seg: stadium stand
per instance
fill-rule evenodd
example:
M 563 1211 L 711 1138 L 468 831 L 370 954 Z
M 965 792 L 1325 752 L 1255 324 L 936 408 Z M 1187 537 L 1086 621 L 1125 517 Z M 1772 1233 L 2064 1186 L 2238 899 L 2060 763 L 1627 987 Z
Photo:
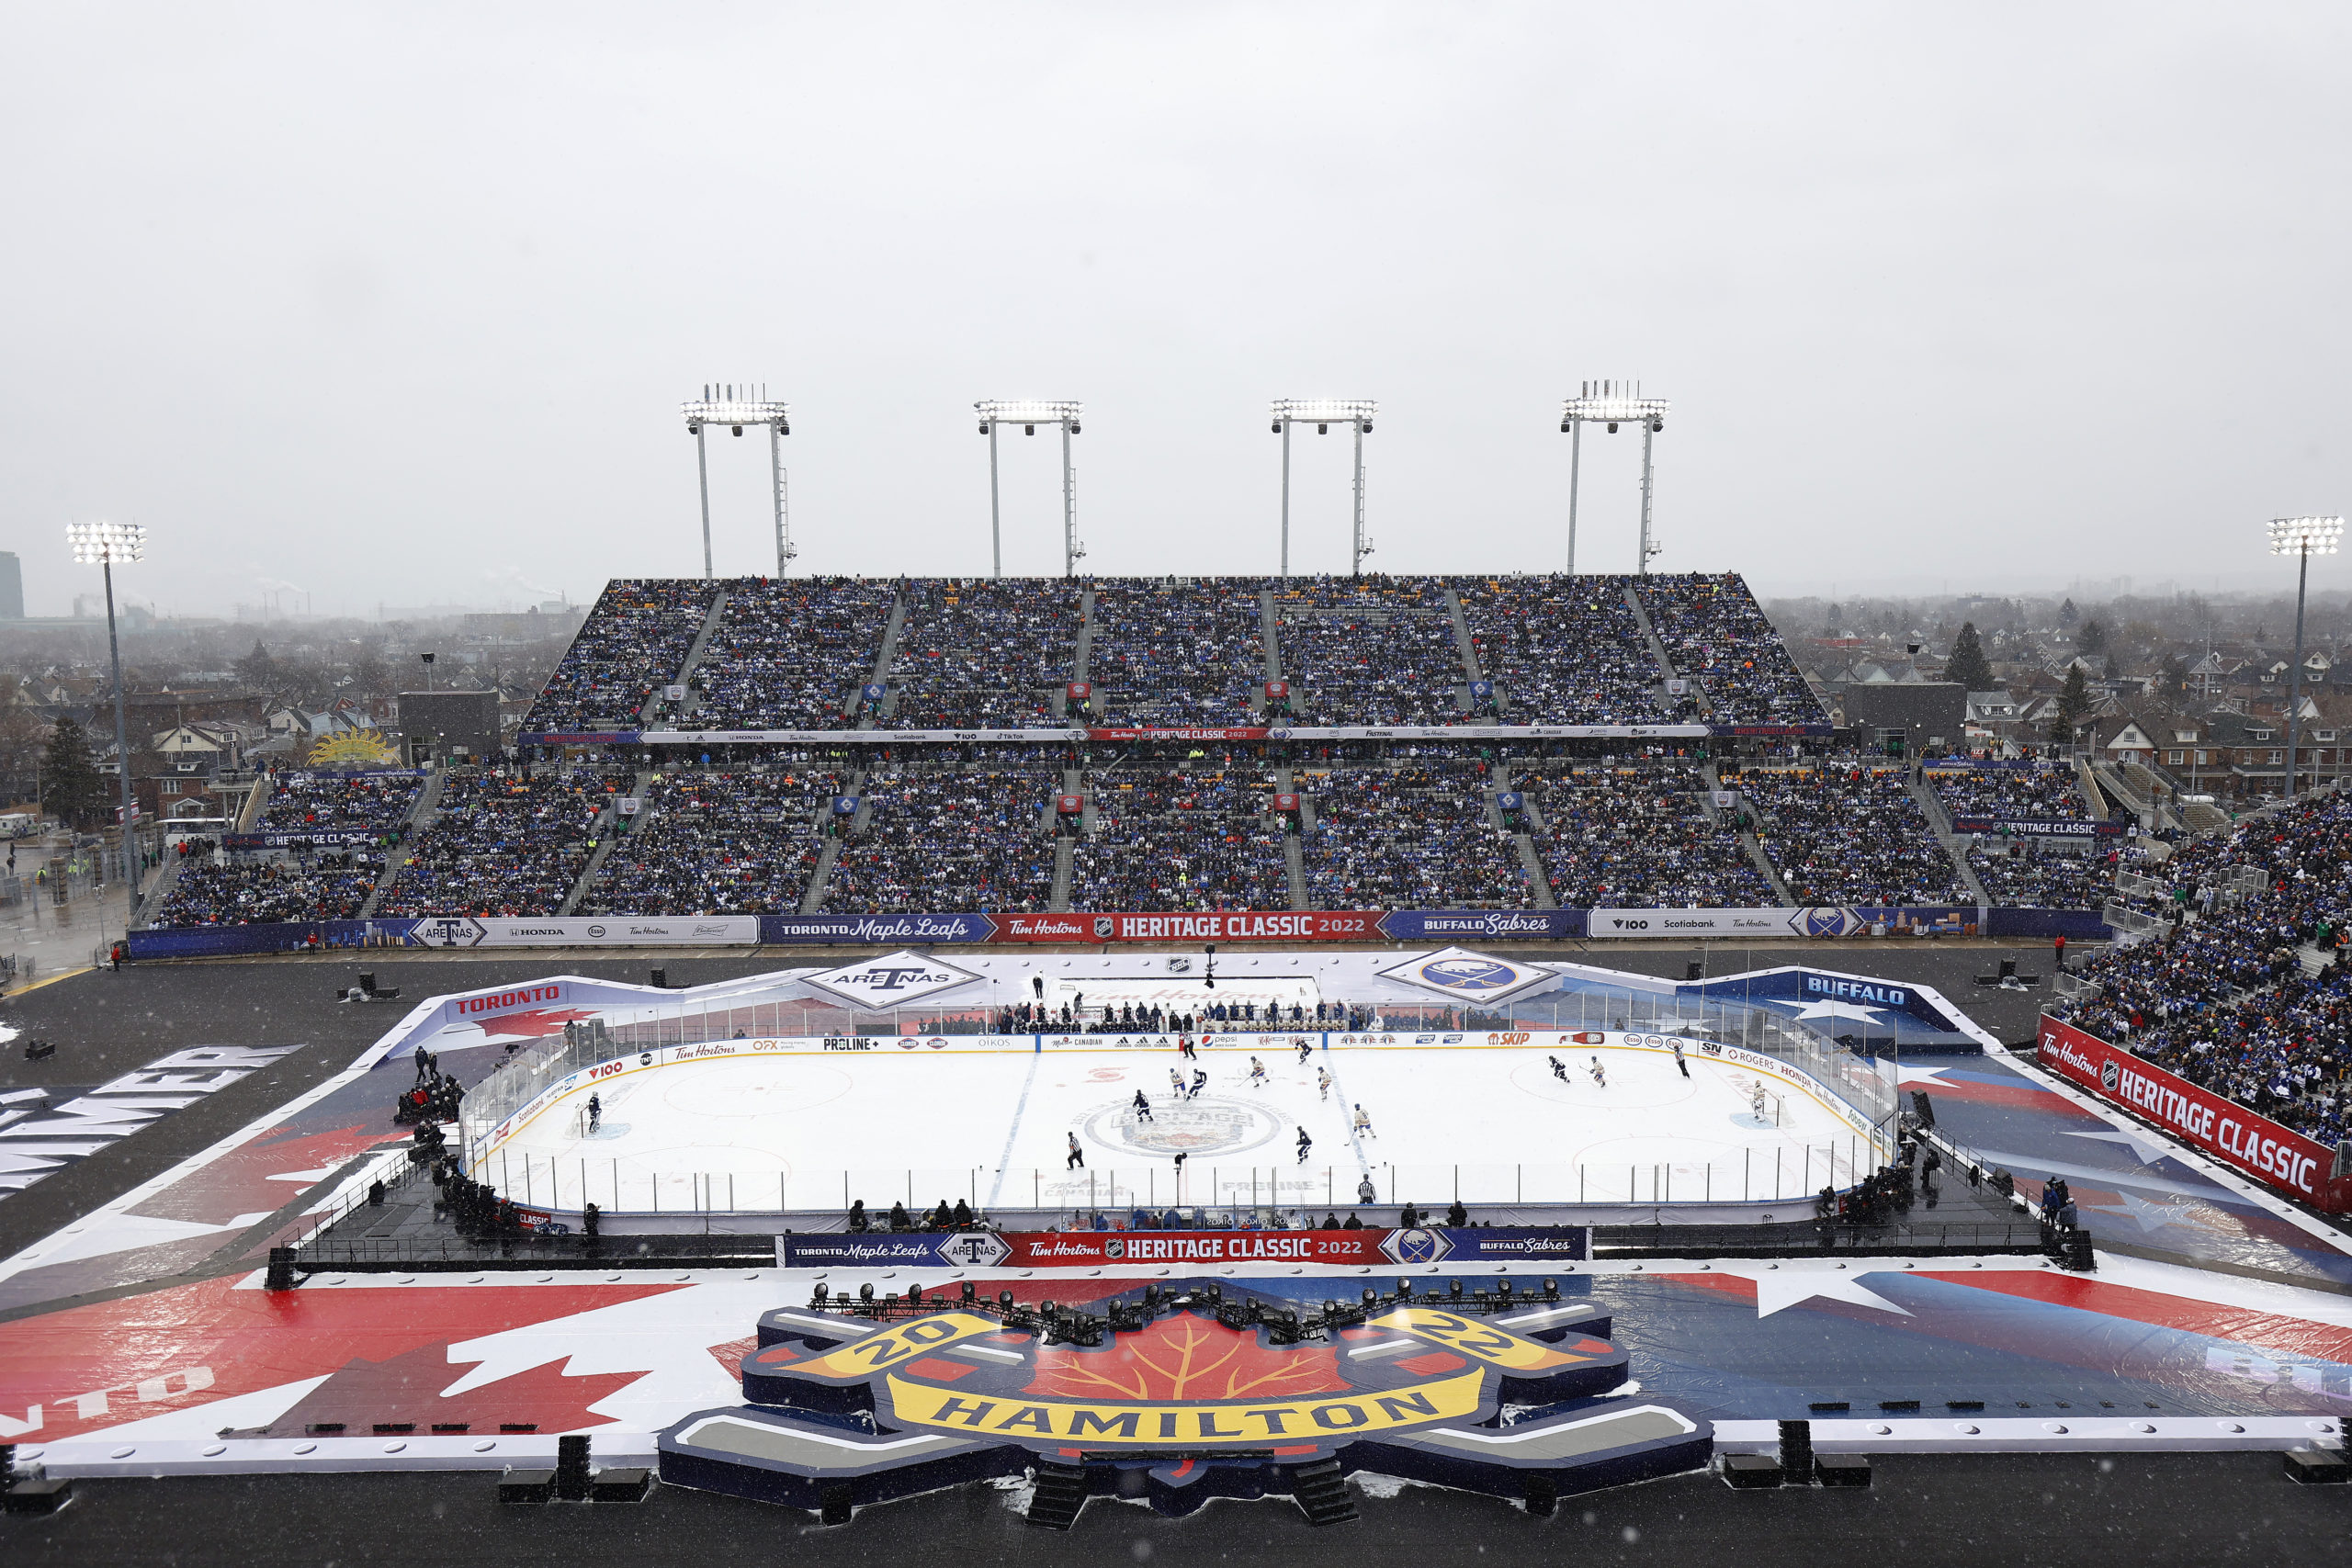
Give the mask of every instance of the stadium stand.
M 1063 722 L 1053 698 L 1071 681 L 1083 608 L 1080 585 L 1069 580 L 1008 579 L 1004 580 L 929 580 L 910 583 L 903 596 L 908 610 L 895 645 L 888 683 L 897 689 L 889 717 L 876 719 L 879 728 L 1029 728 Z
M 839 852 L 827 883 L 824 908 L 862 912 L 915 912 L 943 910 L 1041 911 L 1049 908 L 1055 877 L 1054 799 L 1061 783 L 1057 773 L 1038 769 L 971 772 L 903 765 L 869 776 L 863 789 L 871 819 Z
M 381 854 L 356 852 L 285 858 L 258 863 L 184 864 L 153 923 L 162 929 L 352 919 L 356 916 L 380 877 L 384 863 Z
M 1093 830 L 1074 846 L 1070 908 L 1084 910 L 1284 909 L 1291 907 L 1283 826 L 1270 812 L 1273 781 L 1262 769 L 1207 767 L 1128 770 L 1089 775 L 1084 783 L 1092 801 Z
M 1303 845 L 1310 905 L 1322 908 L 1532 908 L 1536 903 L 1512 839 L 1488 818 L 1486 765 L 1468 760 L 1416 759 L 1398 767 L 1371 766 L 1320 772 L 1302 769 L 1298 781 L 1313 818 Z
M 1767 908 L 1779 904 L 1779 896 L 1748 857 L 1734 826 L 1710 818 L 1702 793 L 1710 786 L 1695 763 L 1555 765 L 1515 774 L 1514 784 L 1532 797 L 1544 826 L 1539 842 L 1555 900 L 1564 908 Z
M 780 913 L 797 909 L 820 855 L 822 834 L 845 784 L 842 773 L 801 763 L 743 771 L 674 770 L 657 775 L 636 821 L 607 854 L 579 908 L 582 914 L 686 915 Z
M 1799 904 L 1853 907 L 1947 906 L 1974 901 L 1907 785 L 1905 773 L 1835 762 L 1805 768 L 1747 769 L 1736 784 L 1756 818 L 1756 834 Z
M 1482 671 L 1499 687 L 1500 717 L 1511 724 L 1638 725 L 1668 723 L 1679 716 L 1664 698 L 1661 673 L 1624 595 L 1631 578 L 1542 576 L 1461 580 L 1456 590 Z
M 1431 725 L 1459 722 L 1464 710 L 1456 694 L 1466 690 L 1467 678 L 1455 640 L 1452 610 L 1442 583 L 1433 579 L 1374 577 L 1360 579 L 1295 579 L 1273 597 L 1278 619 L 1276 641 L 1283 678 L 1290 684 L 1289 713 L 1294 721 L 1306 724 Z
M 369 830 L 389 834 L 395 830 L 414 802 L 423 780 L 413 773 L 355 773 L 306 772 L 277 774 L 273 779 L 270 797 L 252 830 L 267 833 L 328 830 Z
M 1724 724 L 1776 726 L 1828 723 L 1827 715 L 1742 579 L 1737 573 L 1719 574 L 1661 574 L 1640 579 L 1637 591 L 1655 630 L 1679 676 L 1700 681 L 1713 705 L 1712 721 Z
M 616 580 L 607 585 L 524 721 L 526 732 L 589 732 L 636 728 L 643 707 L 658 688 L 674 680 L 706 620 L 718 584 L 700 580 Z
M 2093 957 L 2079 969 L 2094 993 L 2052 1002 L 2050 1013 L 2326 1144 L 2339 1143 L 2348 1130 L 2344 1073 L 2352 1063 L 2352 966 L 2347 966 L 2347 881 L 2352 879 L 2352 795 L 2332 792 L 2243 820 L 2230 833 L 2180 842 L 2161 864 L 2140 866 L 2154 888 L 2118 897 L 2160 922 L 2153 937 Z M 2313 948 L 2327 961 L 2313 974 L 2297 952 Z
M 1111 724 L 1167 727 L 1249 725 L 1256 719 L 1250 699 L 1267 679 L 1259 595 L 1268 584 L 1258 579 L 1106 579 L 1096 584 L 1088 677 Z
M 443 792 L 436 817 L 419 835 L 408 860 L 379 905 L 378 913 L 387 916 L 527 916 L 553 914 L 561 907 L 593 850 L 592 830 L 599 816 L 633 779 L 626 769 L 568 764 L 522 778 L 497 769 L 453 773 Z
M 713 634 L 688 682 L 698 698 L 695 728 L 724 729 L 792 728 L 837 729 L 854 727 L 861 688 L 870 678 L 895 600 L 894 585 L 886 581 L 843 578 L 739 580 L 727 584 L 728 598 Z
M 1953 817 L 1985 817 L 2013 819 L 2087 820 L 2093 819 L 2073 770 L 2062 766 L 1941 767 L 1929 762 L 1926 777 L 1939 801 Z

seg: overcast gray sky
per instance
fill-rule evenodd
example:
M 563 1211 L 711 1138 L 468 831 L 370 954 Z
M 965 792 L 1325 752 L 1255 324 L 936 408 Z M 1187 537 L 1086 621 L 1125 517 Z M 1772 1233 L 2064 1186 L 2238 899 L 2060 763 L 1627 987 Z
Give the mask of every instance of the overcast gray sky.
M 945 6 L 8 6 L 1 64 L 0 545 L 24 556 L 29 611 L 57 614 L 96 581 L 62 547 L 69 519 L 138 519 L 154 541 L 127 591 L 196 614 L 297 584 L 325 612 L 591 594 L 607 576 L 700 569 L 693 447 L 676 407 L 707 380 L 763 381 L 795 406 L 787 454 L 803 571 L 985 572 L 988 468 L 969 405 L 981 397 L 1080 398 L 1079 527 L 1098 572 L 1272 570 L 1279 463 L 1265 401 L 1279 395 L 1379 398 L 1367 458 L 1374 564 L 1391 570 L 1557 569 L 1569 465 L 1557 400 L 1585 378 L 1638 378 L 1676 407 L 1658 446 L 1659 569 L 1744 569 L 1761 589 L 2020 586 L 2084 575 L 2232 588 L 2275 581 L 2260 538 L 2269 515 L 2352 507 L 2346 369 L 2351 11 L 2340 5 Z M 771 568 L 765 454 L 753 436 L 712 445 L 719 570 Z M 1057 449 L 1045 434 L 1006 446 L 1007 570 L 1059 570 Z M 1348 446 L 1339 434 L 1296 449 L 1294 563 L 1346 570 Z M 1633 566 L 1638 441 L 1588 441 L 1580 565 Z

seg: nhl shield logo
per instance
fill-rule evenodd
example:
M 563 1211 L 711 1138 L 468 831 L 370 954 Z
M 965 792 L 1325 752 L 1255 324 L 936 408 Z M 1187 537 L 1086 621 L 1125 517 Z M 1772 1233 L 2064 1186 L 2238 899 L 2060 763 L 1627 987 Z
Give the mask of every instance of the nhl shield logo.
M 1096 939 L 1108 940 L 1115 932 L 1115 919 L 1108 916 L 1097 916 L 1092 922 L 1092 930 Z
M 2112 1056 L 2102 1063 L 2100 1073 L 2100 1081 L 2103 1090 L 2111 1095 L 2115 1093 L 2120 1082 L 2120 1066 Z
M 1088 1495 L 1142 1499 L 1160 1513 L 1181 1517 L 1216 1496 L 1328 1495 L 1354 1469 L 1518 1500 L 1544 1514 L 1560 1496 L 1700 1468 L 1712 1455 L 1712 1426 L 1668 1404 L 1609 1396 L 1627 1379 L 1627 1352 L 1610 1341 L 1611 1315 L 1589 1301 L 1498 1291 L 1416 1296 L 1402 1280 L 1394 1292 L 1315 1303 L 1207 1282 L 1163 1291 L 1156 1284 L 1084 1307 L 983 1296 L 967 1281 L 959 1298 L 826 1299 L 764 1314 L 741 1371 L 745 1404 L 691 1415 L 659 1436 L 661 1475 L 667 1483 L 819 1511 L 825 1523 L 847 1522 L 855 1507 L 971 1481 L 1031 1472 L 1078 1501 L 1036 1522 L 1066 1526 Z

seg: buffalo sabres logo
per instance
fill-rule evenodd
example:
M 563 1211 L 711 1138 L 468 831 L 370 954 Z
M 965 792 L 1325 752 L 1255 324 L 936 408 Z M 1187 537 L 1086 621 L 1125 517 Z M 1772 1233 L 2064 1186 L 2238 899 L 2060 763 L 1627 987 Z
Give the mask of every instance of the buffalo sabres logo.
M 1666 1404 L 1601 1398 L 1625 1382 L 1627 1354 L 1608 1340 L 1610 1315 L 1591 1303 L 1522 1294 L 1413 1296 L 1403 1280 L 1395 1294 L 1319 1304 L 1226 1292 L 1219 1284 L 1124 1296 L 1087 1312 L 966 1295 L 959 1301 L 817 1302 L 765 1314 L 741 1372 L 746 1404 L 692 1415 L 660 1435 L 664 1482 L 820 1511 L 827 1523 L 846 1521 L 853 1508 L 968 1481 L 1037 1472 L 1037 1512 L 1053 1491 L 1065 1526 L 1088 1495 L 1142 1496 L 1162 1514 L 1185 1515 L 1212 1498 L 1290 1492 L 1318 1518 L 1347 1472 L 1363 1470 L 1521 1500 L 1545 1513 L 1558 1496 L 1698 1468 L 1712 1453 L 1711 1426 Z

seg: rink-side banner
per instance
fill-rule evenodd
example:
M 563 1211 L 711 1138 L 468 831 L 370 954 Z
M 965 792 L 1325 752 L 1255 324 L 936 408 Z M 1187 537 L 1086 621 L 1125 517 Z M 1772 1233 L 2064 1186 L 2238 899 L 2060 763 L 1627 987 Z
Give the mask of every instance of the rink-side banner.
M 2334 1177 L 2335 1151 L 2070 1025 L 2044 1016 L 2041 1021 L 2039 1062 L 2106 1100 L 2131 1109 L 2171 1133 L 2248 1175 L 2332 1213 L 2352 1209 L 2352 1176 Z
M 1116 727 L 940 729 L 881 728 L 842 730 L 753 729 L 615 729 L 522 733 L 516 741 L 528 745 L 625 745 L 675 746 L 811 744 L 827 745 L 1017 743 L 1064 744 L 1164 740 L 1285 741 L 1290 740 L 1429 740 L 1559 739 L 1700 739 L 1720 735 L 1765 736 L 1831 735 L 1827 725 L 1750 726 L 1673 725 L 1216 726 L 1160 728 Z
M 978 1231 L 906 1235 L 835 1233 L 780 1237 L 785 1267 L 1099 1268 L 1120 1265 L 1284 1263 L 1370 1267 L 1508 1259 L 1581 1260 L 1588 1256 L 1589 1231 L 1582 1227 L 1430 1228 L 1286 1231 L 1231 1231 L 1143 1230 L 1050 1233 Z
M 1785 937 L 1826 939 L 1891 934 L 1973 935 L 1979 916 L 1976 908 L 1966 907 L 1736 908 L 1594 908 L 1588 911 L 1588 934 L 1593 938 Z
M 1212 911 L 1187 913 L 1063 913 L 993 915 L 997 942 L 1073 943 L 1269 941 L 1305 942 L 1380 940 L 1382 911 Z

